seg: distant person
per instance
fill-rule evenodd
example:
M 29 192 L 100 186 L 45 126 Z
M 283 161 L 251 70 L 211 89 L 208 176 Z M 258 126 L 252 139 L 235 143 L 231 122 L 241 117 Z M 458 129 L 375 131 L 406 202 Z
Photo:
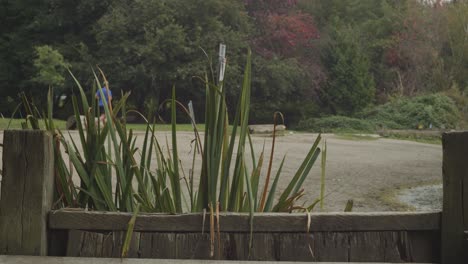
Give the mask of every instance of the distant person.
M 103 125 L 106 123 L 106 118 L 104 106 L 104 101 L 105 99 L 109 108 L 111 107 L 112 94 L 111 90 L 106 88 L 107 87 L 103 87 L 102 90 L 102 92 L 104 96 L 104 99 L 102 96 L 100 91 L 98 90 L 96 93 L 96 98 L 98 101 L 99 110 L 101 115 L 100 116 L 100 120 Z

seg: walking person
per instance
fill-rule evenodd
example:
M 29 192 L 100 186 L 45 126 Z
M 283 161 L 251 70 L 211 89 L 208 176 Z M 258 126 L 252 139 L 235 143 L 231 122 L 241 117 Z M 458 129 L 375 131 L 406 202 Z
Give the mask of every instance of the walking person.
M 104 106 L 104 100 L 105 100 L 107 104 L 109 109 L 111 109 L 112 94 L 111 90 L 105 86 L 101 89 L 102 91 L 102 95 L 101 92 L 99 90 L 97 91 L 95 96 L 98 101 L 99 110 L 101 115 L 99 119 L 104 126 L 106 122 L 106 118 Z M 103 95 L 104 97 L 101 96 Z

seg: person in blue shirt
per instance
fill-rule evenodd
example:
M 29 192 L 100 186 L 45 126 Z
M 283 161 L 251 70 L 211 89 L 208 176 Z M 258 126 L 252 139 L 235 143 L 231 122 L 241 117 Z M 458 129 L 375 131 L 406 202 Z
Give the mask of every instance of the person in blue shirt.
M 99 110 L 101 115 L 100 117 L 100 121 L 104 124 L 106 123 L 106 118 L 104 106 L 104 101 L 105 99 L 110 110 L 111 106 L 112 94 L 111 90 L 103 86 L 102 91 L 104 98 L 102 96 L 100 91 L 99 90 L 97 91 L 95 96 L 98 101 Z

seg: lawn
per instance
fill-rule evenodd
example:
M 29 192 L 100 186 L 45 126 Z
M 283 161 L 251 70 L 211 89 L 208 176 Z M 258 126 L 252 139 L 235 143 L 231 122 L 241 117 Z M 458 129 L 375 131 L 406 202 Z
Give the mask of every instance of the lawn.
M 25 119 L 16 119 L 4 118 L 0 118 L 0 130 L 15 129 L 22 129 L 22 127 L 21 123 L 25 122 Z M 55 119 L 54 118 L 54 122 L 58 129 L 65 129 L 66 127 L 66 121 Z M 39 120 L 40 127 L 45 129 L 45 125 L 43 120 Z
M 144 131 L 146 128 L 146 124 L 127 124 L 127 129 L 132 129 L 138 131 Z M 177 124 L 177 130 L 178 132 L 183 131 L 193 131 L 193 128 L 191 124 Z M 171 129 L 171 124 L 156 124 L 156 131 L 170 131 Z M 197 124 L 197 129 L 200 131 L 204 131 L 205 126 L 203 125 L 205 124 Z
M 21 123 L 26 121 L 23 119 L 18 119 L 0 118 L 0 130 L 15 129 L 22 129 Z M 132 129 L 138 131 L 144 131 L 146 128 L 146 124 L 127 124 L 127 129 Z M 177 124 L 177 131 L 193 131 L 192 124 Z M 156 124 L 156 131 L 171 131 L 171 124 Z M 54 122 L 57 128 L 64 130 L 66 129 L 66 121 L 57 119 L 54 119 Z M 198 131 L 204 131 L 204 124 L 197 124 Z M 45 128 L 44 122 L 41 120 L 39 120 L 41 128 Z

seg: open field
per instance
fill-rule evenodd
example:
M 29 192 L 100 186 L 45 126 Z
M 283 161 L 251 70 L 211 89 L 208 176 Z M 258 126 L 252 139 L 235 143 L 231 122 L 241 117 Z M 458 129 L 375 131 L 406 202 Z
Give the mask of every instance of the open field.
M 342 211 L 348 199 L 354 199 L 354 211 L 383 211 L 398 210 L 404 208 L 387 201 L 385 197 L 407 186 L 417 186 L 441 181 L 442 150 L 440 145 L 428 144 L 398 140 L 377 138 L 355 140 L 326 133 L 325 138 L 328 146 L 326 192 L 325 206 L 327 211 Z M 316 137 L 316 134 L 302 133 L 295 133 L 277 138 L 274 157 L 273 176 L 285 153 L 287 156 L 279 186 L 284 188 L 298 167 Z M 194 133 L 186 132 L 178 132 L 178 139 L 179 152 L 186 175 L 191 164 L 192 154 L 191 142 Z M 305 183 L 306 189 L 304 200 L 312 201 L 318 196 L 320 188 L 320 167 L 318 161 Z M 268 160 L 271 146 L 271 137 L 253 136 L 254 147 L 258 156 L 265 142 L 265 160 Z M 170 139 L 170 132 L 158 132 L 157 136 L 161 143 L 165 144 L 166 138 Z M 70 131 L 71 137 L 78 137 L 77 131 Z M 137 145 L 143 141 L 143 133 L 138 139 Z M 266 164 L 262 172 L 266 173 Z M 0 137 L 3 141 L 3 132 Z

